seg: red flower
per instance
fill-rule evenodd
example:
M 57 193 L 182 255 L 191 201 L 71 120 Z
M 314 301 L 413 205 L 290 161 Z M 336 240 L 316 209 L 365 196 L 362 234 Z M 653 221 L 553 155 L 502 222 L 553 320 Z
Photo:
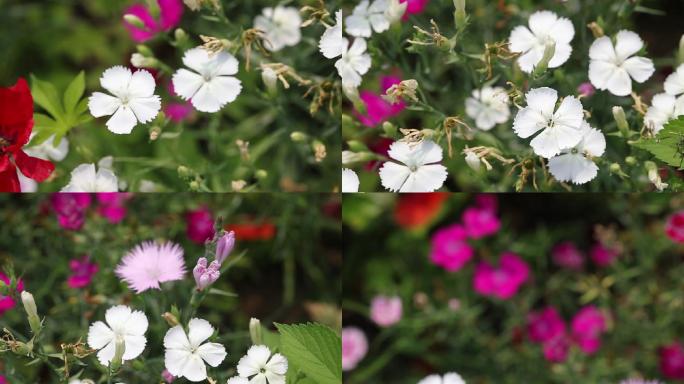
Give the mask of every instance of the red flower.
M 250 223 L 232 224 L 224 226 L 225 231 L 232 231 L 235 233 L 235 237 L 239 240 L 270 240 L 276 235 L 276 229 L 275 225 L 268 221 L 259 223 Z
M 20 186 L 17 175 L 16 167 L 27 177 L 41 182 L 48 178 L 54 169 L 54 165 L 48 161 L 29 156 L 21 149 L 28 143 L 33 127 L 33 99 L 26 79 L 20 78 L 14 86 L 7 88 L 0 88 L 0 192 L 21 192 Z
M 405 228 L 410 229 L 421 227 L 431 222 L 438 214 L 444 202 L 448 197 L 448 193 L 419 193 L 411 194 L 409 193 L 400 195 L 395 208 L 394 215 L 395 221 L 401 226 Z

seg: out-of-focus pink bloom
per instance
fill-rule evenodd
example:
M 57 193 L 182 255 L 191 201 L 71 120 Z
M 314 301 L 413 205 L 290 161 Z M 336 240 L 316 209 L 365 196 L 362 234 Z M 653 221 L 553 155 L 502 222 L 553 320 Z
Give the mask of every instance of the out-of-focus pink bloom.
M 582 351 L 587 354 L 593 354 L 599 349 L 601 344 L 600 337 L 607 327 L 607 321 L 604 314 L 594 306 L 590 305 L 582 308 L 572 319 L 571 324 L 572 336 Z
M 619 250 L 614 247 L 609 247 L 602 244 L 598 243 L 591 247 L 590 256 L 593 262 L 597 265 L 601 267 L 605 267 L 610 265 L 618 258 L 619 254 Z
M 134 41 L 139 42 L 144 42 L 150 39 L 160 32 L 171 30 L 178 25 L 183 14 L 183 5 L 181 0 L 157 0 L 160 14 L 159 20 L 155 19 L 148 8 L 141 4 L 136 4 L 128 8 L 124 14 L 137 16 L 145 25 L 144 29 L 139 28 L 127 22 L 125 24 L 129 31 Z
M 365 356 L 368 350 L 368 344 L 367 339 L 363 331 L 356 327 L 346 327 L 342 329 L 342 370 L 347 371 L 354 369 Z
M 496 212 L 498 207 L 498 202 L 496 194 L 488 193 L 481 194 L 477 194 L 475 197 L 475 206 L 482 210 L 488 210 L 492 212 Z
M 400 0 L 400 3 L 408 3 L 406 11 L 403 17 L 403 21 L 407 20 L 409 15 L 422 13 L 425 8 L 429 2 L 429 0 Z
M 496 214 L 496 212 L 489 209 L 481 209 L 477 207 L 469 207 L 463 213 L 462 218 L 465 229 L 469 237 L 476 239 L 494 234 L 499 231 L 501 224 L 499 219 Z
M 530 271 L 528 265 L 518 255 L 508 252 L 502 255 L 499 262 L 499 267 L 496 268 L 484 261 L 479 263 L 475 269 L 474 280 L 474 287 L 475 291 L 482 295 L 495 297 L 504 300 L 513 297 L 519 289 L 529 278 Z
M 632 378 L 633 379 L 629 379 L 623 380 L 618 384 L 665 384 L 665 383 L 655 380 L 648 380 Z
M 461 302 L 459 299 L 455 298 L 452 298 L 448 300 L 448 308 L 452 311 L 457 312 L 461 307 Z
M 555 264 L 562 267 L 573 270 L 580 270 L 583 266 L 585 258 L 584 254 L 579 250 L 573 242 L 568 241 L 557 244 L 552 250 L 552 258 Z
M 542 347 L 544 356 L 546 360 L 551 362 L 558 363 L 565 361 L 567 358 L 570 346 L 570 341 L 565 334 L 550 340 L 544 343 Z
M 474 251 L 472 247 L 467 243 L 467 234 L 465 229 L 459 224 L 455 224 L 450 226 L 439 229 L 432 237 L 432 247 L 430 255 L 430 259 L 434 264 L 439 266 L 450 272 L 455 272 L 459 270 L 473 257 Z
M 125 218 L 127 211 L 125 204 L 127 200 L 133 197 L 133 195 L 129 193 L 122 193 L 115 192 L 111 193 L 97 193 L 96 197 L 99 203 L 98 209 L 98 213 L 105 218 L 111 223 L 115 224 L 120 222 Z
M 542 310 L 529 313 L 527 317 L 527 328 L 528 336 L 532 342 L 539 343 L 545 343 L 565 335 L 565 323 L 555 308 L 551 307 L 548 307 Z
M 393 104 L 383 99 L 382 95 L 393 85 L 401 82 L 401 78 L 394 76 L 384 76 L 380 79 L 381 89 L 381 94 L 379 95 L 369 91 L 360 91 L 360 97 L 366 107 L 366 114 L 364 115 L 355 110 L 354 113 L 361 122 L 363 124 L 368 127 L 373 127 L 402 112 L 406 106 L 404 102 L 400 101 Z
M 167 117 L 173 122 L 178 123 L 185 121 L 192 115 L 194 110 L 191 103 L 187 102 L 171 102 L 164 105 L 164 112 Z
M 578 86 L 577 91 L 580 95 L 586 97 L 590 97 L 595 93 L 595 89 L 593 85 L 589 82 L 584 82 Z
M 668 237 L 675 242 L 680 243 L 684 243 L 684 211 L 679 211 L 670 216 L 667 220 L 665 227 L 665 232 Z
M 172 375 L 168 370 L 164 369 L 161 374 L 162 379 L 167 383 L 171 383 L 175 380 L 175 376 Z
M 15 307 L 16 303 L 14 299 L 10 296 L 6 296 L 0 295 L 0 316 L 9 310 Z M 10 285 L 10 281 L 9 277 L 4 274 L 5 273 L 0 272 L 0 279 L 8 286 Z M 21 292 L 24 290 L 24 286 L 23 281 L 19 279 L 16 286 L 17 292 Z
M 7 384 L 7 382 L 4 376 L 2 375 L 0 375 L 0 384 Z
M 221 264 L 225 261 L 234 247 L 235 241 L 235 235 L 234 231 L 230 231 L 224 233 L 218 240 L 216 246 L 216 251 L 215 258 L 218 263 Z
M 684 379 L 684 346 L 678 342 L 674 342 L 659 349 L 660 362 L 660 368 L 663 375 L 669 379 L 680 380 Z
M 381 137 L 376 140 L 368 145 L 368 148 L 374 153 L 381 156 L 387 157 L 390 146 L 394 143 L 394 140 L 387 138 L 383 138 Z M 382 163 L 378 160 L 373 160 L 365 163 L 364 169 L 368 171 L 374 171 Z
M 202 208 L 188 212 L 186 216 L 186 232 L 188 237 L 194 242 L 198 244 L 203 244 L 207 240 L 213 238 L 214 234 L 214 219 L 212 213 L 206 208 Z
M 98 272 L 98 264 L 89 262 L 89 257 L 86 255 L 79 259 L 70 259 L 69 266 L 72 272 L 67 281 L 68 287 L 76 289 L 86 287 L 91 283 L 93 276 Z
M 56 193 L 51 196 L 52 207 L 57 214 L 59 224 L 62 228 L 70 230 L 77 230 L 81 229 L 85 221 L 85 216 L 87 209 L 91 202 L 91 198 L 90 194 L 84 193 Z
M 381 295 L 373 298 L 371 302 L 370 315 L 371 319 L 378 325 L 382 327 L 388 327 L 400 321 L 402 317 L 402 300 L 397 296 L 390 297 Z
M 179 280 L 182 280 L 186 271 L 183 255 L 183 249 L 177 244 L 170 242 L 159 244 L 149 241 L 139 244 L 123 257 L 122 262 L 115 268 L 115 274 L 129 285 L 129 287 L 139 293 L 151 289 L 160 289 L 160 283 Z
M 208 266 L 207 264 L 208 262 L 206 258 L 202 257 L 198 261 L 196 265 L 193 270 L 193 275 L 196 282 L 197 290 L 201 291 L 203 290 L 215 282 L 220 276 L 220 264 L 216 260 L 212 261 Z

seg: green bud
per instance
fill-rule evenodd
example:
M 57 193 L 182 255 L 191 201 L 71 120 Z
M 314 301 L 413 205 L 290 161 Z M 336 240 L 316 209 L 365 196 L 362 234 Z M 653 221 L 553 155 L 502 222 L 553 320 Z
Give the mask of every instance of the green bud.
M 389 137 L 395 137 L 397 134 L 397 127 L 387 120 L 386 122 L 384 122 L 382 126 L 384 134 Z
M 27 291 L 23 291 L 21 294 L 21 298 L 25 311 L 26 311 L 30 327 L 34 335 L 38 335 L 41 331 L 42 325 L 41 321 L 38 315 L 37 309 L 33 295 Z
M 645 161 L 644 164 L 644 168 L 648 171 L 657 171 L 657 164 L 652 161 Z
M 125 14 L 123 17 L 126 22 L 135 27 L 141 29 L 146 30 L 148 29 L 144 23 L 138 16 L 131 14 Z
M 455 22 L 457 29 L 462 30 L 465 26 L 467 20 L 467 16 L 465 6 L 465 0 L 454 0 L 455 11 L 454 16 Z
M 110 370 L 115 373 L 121 366 L 123 362 L 123 356 L 125 352 L 125 341 L 123 337 L 117 336 L 115 343 L 115 352 L 113 357 L 110 363 Z
M 541 60 L 538 64 L 533 71 L 533 76 L 538 77 L 545 73 L 548 69 L 548 65 L 552 58 L 554 57 L 556 48 L 555 46 L 555 42 L 551 40 L 546 42 L 545 49 Z
M 255 177 L 259 180 L 263 180 L 267 178 L 268 177 L 268 173 L 267 171 L 263 169 L 260 169 L 255 172 Z
M 189 185 L 190 190 L 196 192 L 200 190 L 200 183 L 196 180 L 194 180 L 190 182 Z
M 177 168 L 177 170 L 179 177 L 184 178 L 184 179 L 190 177 L 191 173 L 190 169 L 185 166 L 181 165 Z
M 308 135 L 300 131 L 295 131 L 290 134 L 290 137 L 293 142 L 305 142 L 309 139 Z
M 626 165 L 627 164 L 632 166 L 637 164 L 637 160 L 636 158 L 632 156 L 629 156 L 625 158 Z
M 612 163 L 609 168 L 611 173 L 619 173 L 621 172 L 621 168 L 620 164 L 616 163 Z
M 624 110 L 621 106 L 614 106 L 612 109 L 613 116 L 619 130 L 623 137 L 627 138 L 630 136 L 629 129 L 629 125 L 626 119 L 626 116 Z
M 141 54 L 146 57 L 154 57 L 154 54 L 150 48 L 145 45 L 141 44 L 139 45 L 137 45 L 137 52 Z
M 186 32 L 182 29 L 179 28 L 174 31 L 174 36 L 177 44 L 183 44 L 187 42 L 188 38 L 188 36 Z
M 262 345 L 263 343 L 262 327 L 259 319 L 251 318 L 249 325 L 249 329 L 251 340 L 253 345 Z
M 158 139 L 161 132 L 162 131 L 160 127 L 158 126 L 154 126 L 150 128 L 149 135 L 150 141 L 154 141 Z
M 677 64 L 684 64 L 684 35 L 682 35 L 681 39 L 680 39 L 678 51 L 677 60 Z
M 367 146 L 363 143 L 359 141 L 355 140 L 352 140 L 347 142 L 348 145 L 350 150 L 354 152 L 369 152 L 369 150 Z

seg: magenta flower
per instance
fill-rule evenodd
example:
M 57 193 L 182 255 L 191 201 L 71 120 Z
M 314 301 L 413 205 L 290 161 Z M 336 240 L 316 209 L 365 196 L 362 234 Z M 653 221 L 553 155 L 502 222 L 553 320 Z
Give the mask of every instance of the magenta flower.
M 354 369 L 365 356 L 368 350 L 368 343 L 365 334 L 358 327 L 346 327 L 342 329 L 342 369 L 346 371 Z
M 386 296 L 380 295 L 373 298 L 371 302 L 370 317 L 376 324 L 382 327 L 388 327 L 400 321 L 402 317 L 402 300 L 397 296 L 390 297 Z
M 677 243 L 684 243 L 684 211 L 679 211 L 670 216 L 667 220 L 665 227 L 665 232 L 668 237 L 672 240 Z
M 501 224 L 494 210 L 486 209 L 481 209 L 477 207 L 469 207 L 463 213 L 462 218 L 468 237 L 476 239 L 497 233 L 499 231 Z
M 133 195 L 129 193 L 121 193 L 116 192 L 112 193 L 97 193 L 96 197 L 99 203 L 98 209 L 98 213 L 109 221 L 110 223 L 115 224 L 120 222 L 124 219 L 127 212 L 125 202 L 129 199 L 133 197 Z
M 86 287 L 91 283 L 93 276 L 98 272 L 98 264 L 89 262 L 89 257 L 86 255 L 79 259 L 73 259 L 69 262 L 69 266 L 72 272 L 67 281 L 68 287 L 76 289 Z
M 218 240 L 216 246 L 216 250 L 215 259 L 219 264 L 219 265 L 223 263 L 229 255 L 232 250 L 233 250 L 235 242 L 235 234 L 233 230 L 229 232 L 224 232 L 222 236 Z
M 208 262 L 206 258 L 202 257 L 198 261 L 196 265 L 193 270 L 193 275 L 196 283 L 196 287 L 199 292 L 203 290 L 215 282 L 220 276 L 220 264 L 216 260 L 212 261 L 208 266 L 207 264 Z
M 601 344 L 600 337 L 607 327 L 607 321 L 605 315 L 593 305 L 589 305 L 582 308 L 573 318 L 571 322 L 571 329 L 573 338 L 583 352 L 587 354 L 593 354 L 599 349 Z
M 568 241 L 557 244 L 552 250 L 552 258 L 555 264 L 561 267 L 573 270 L 581 270 L 583 266 L 585 257 L 583 253 L 579 250 L 573 242 Z
M 472 247 L 467 243 L 467 234 L 465 229 L 459 224 L 455 224 L 450 226 L 439 229 L 433 236 L 431 241 L 432 247 L 430 255 L 430 259 L 434 264 L 439 266 L 450 272 L 455 272 L 459 270 L 473 257 L 474 251 Z
M 407 20 L 409 15 L 422 13 L 429 2 L 429 0 L 400 0 L 400 3 L 408 3 L 407 7 L 406 12 L 403 17 L 403 21 Z
M 684 380 L 684 346 L 678 342 L 672 342 L 671 344 L 661 347 L 659 351 L 660 363 L 660 368 L 663 375 L 669 379 L 678 380 Z
M 173 122 L 178 123 L 185 121 L 190 118 L 194 110 L 190 102 L 171 102 L 164 105 L 163 110 L 165 115 Z
M 159 20 L 156 20 L 148 8 L 141 4 L 136 4 L 128 8 L 124 14 L 137 16 L 145 26 L 144 30 L 127 22 L 125 24 L 129 31 L 133 40 L 137 42 L 145 42 L 161 32 L 168 31 L 177 26 L 180 22 L 183 12 L 183 5 L 181 0 L 157 0 L 160 16 Z
M 595 93 L 595 89 L 591 82 L 585 82 L 581 84 L 580 84 L 577 89 L 578 94 L 583 96 L 586 97 L 590 97 Z
M 85 217 L 87 209 L 91 202 L 91 196 L 86 193 L 54 193 L 51 197 L 52 208 L 54 209 L 57 215 L 59 225 L 63 228 L 69 230 L 80 230 L 85 222 Z
M 214 219 L 212 214 L 207 208 L 202 208 L 188 212 L 186 215 L 186 232 L 188 237 L 194 242 L 198 244 L 204 244 L 205 241 L 213 238 L 214 234 Z
M 546 360 L 552 362 L 557 363 L 565 361 L 567 358 L 570 346 L 570 341 L 567 336 L 564 334 L 560 336 L 550 340 L 544 343 L 542 347 L 544 356 Z
M 7 384 L 6 378 L 2 375 L 0 375 L 0 384 Z
M 528 335 L 531 341 L 537 343 L 545 343 L 565 335 L 565 323 L 555 308 L 551 307 L 548 307 L 542 310 L 529 313 L 527 317 L 527 329 Z
M 599 243 L 597 243 L 591 248 L 590 252 L 590 256 L 593 262 L 597 265 L 601 267 L 605 267 L 610 265 L 617 259 L 619 255 L 619 250 L 613 246 L 612 248 Z
M 496 194 L 486 193 L 481 194 L 477 194 L 475 197 L 475 206 L 482 210 L 488 210 L 496 213 L 498 206 L 498 202 Z
M 406 105 L 403 101 L 398 102 L 393 104 L 383 99 L 382 96 L 369 91 L 360 91 L 360 97 L 366 107 L 366 114 L 364 115 L 355 110 L 354 113 L 361 122 L 363 124 L 368 127 L 374 127 L 399 114 L 405 109 Z M 382 94 L 393 85 L 401 82 L 401 78 L 393 76 L 384 76 L 380 79 Z
M 171 383 L 175 380 L 175 376 L 172 375 L 168 370 L 164 369 L 161 374 L 162 379 L 167 383 Z
M 0 316 L 9 310 L 15 307 L 16 303 L 14 299 L 10 296 L 6 296 L 0 295 Z M 9 277 L 4 274 L 5 273 L 0 272 L 0 278 L 8 287 L 11 283 Z M 19 279 L 16 286 L 17 292 L 21 292 L 24 290 L 24 286 L 23 281 Z
M 484 261 L 479 263 L 475 270 L 473 285 L 476 292 L 482 295 L 495 297 L 504 300 L 508 299 L 514 296 L 522 285 L 529 279 L 530 271 L 527 263 L 514 253 L 508 252 L 502 255 L 499 261 L 499 267 L 496 268 Z
M 144 292 L 149 289 L 161 289 L 159 284 L 164 282 L 180 280 L 183 279 L 186 269 L 183 257 L 183 249 L 177 244 L 170 242 L 160 244 L 150 241 L 141 243 L 124 256 L 121 263 L 117 266 L 115 271 L 116 275 L 128 284 L 130 288 L 138 293 Z

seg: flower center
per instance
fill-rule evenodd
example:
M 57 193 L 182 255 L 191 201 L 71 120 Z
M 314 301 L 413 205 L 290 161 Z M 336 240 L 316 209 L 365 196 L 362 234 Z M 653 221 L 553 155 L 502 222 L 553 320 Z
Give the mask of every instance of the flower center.
M 572 154 L 576 154 L 579 153 L 579 150 L 575 148 L 574 147 L 571 151 Z
M 416 165 L 410 165 L 409 168 L 411 172 L 416 172 L 418 170 L 418 166 Z

